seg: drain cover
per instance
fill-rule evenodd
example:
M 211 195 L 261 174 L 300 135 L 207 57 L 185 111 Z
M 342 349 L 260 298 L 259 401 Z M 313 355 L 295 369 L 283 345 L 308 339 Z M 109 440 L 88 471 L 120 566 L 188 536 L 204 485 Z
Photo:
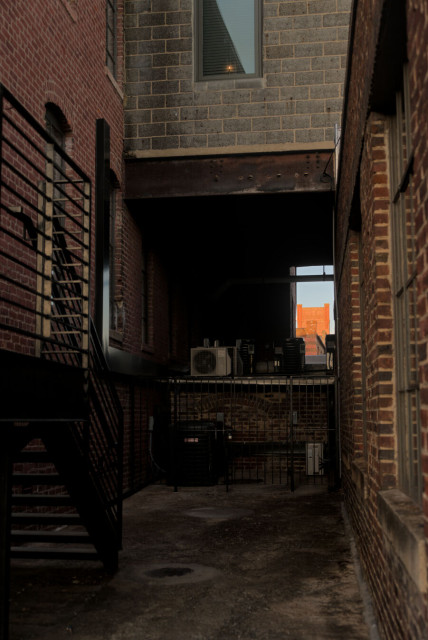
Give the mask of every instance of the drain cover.
M 236 519 L 246 517 L 247 517 L 253 513 L 253 511 L 248 509 L 236 508 L 208 507 L 204 507 L 200 508 L 196 508 L 188 511 L 185 514 L 194 517 L 205 519 L 224 520 Z
M 164 568 L 155 569 L 147 572 L 148 577 L 160 578 L 178 576 L 183 576 L 193 572 L 193 569 L 186 567 L 162 567 Z
M 142 565 L 133 565 L 121 573 L 121 577 L 127 579 L 139 582 L 149 582 L 153 585 L 176 585 L 194 583 L 212 579 L 219 575 L 219 571 L 216 568 L 195 564 L 164 563 L 164 564 L 157 563 Z

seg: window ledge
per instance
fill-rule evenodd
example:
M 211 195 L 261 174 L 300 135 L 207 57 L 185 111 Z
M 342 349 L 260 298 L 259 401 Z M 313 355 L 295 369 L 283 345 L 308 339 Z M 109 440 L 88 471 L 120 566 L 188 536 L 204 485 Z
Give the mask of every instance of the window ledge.
M 249 89 L 253 88 L 257 89 L 261 89 L 265 87 L 265 83 L 263 78 L 240 78 L 234 79 L 228 78 L 230 79 L 223 79 L 196 81 L 195 80 L 194 87 L 195 92 L 200 92 L 224 90 L 237 89 Z
M 109 67 L 105 66 L 105 71 L 106 75 L 115 89 L 119 96 L 123 103 L 124 99 L 124 95 L 118 83 L 111 72 L 108 68 Z
M 147 343 L 143 343 L 141 347 L 141 349 L 143 353 L 154 354 L 154 347 L 151 345 Z
M 122 343 L 123 341 L 123 333 L 117 330 L 111 329 L 110 330 L 109 334 L 110 336 L 110 341 L 113 343 Z
M 391 544 L 412 579 L 420 591 L 424 593 L 428 592 L 427 569 L 427 555 L 422 513 L 418 506 L 408 497 L 397 489 L 378 492 L 378 516 L 384 534 Z

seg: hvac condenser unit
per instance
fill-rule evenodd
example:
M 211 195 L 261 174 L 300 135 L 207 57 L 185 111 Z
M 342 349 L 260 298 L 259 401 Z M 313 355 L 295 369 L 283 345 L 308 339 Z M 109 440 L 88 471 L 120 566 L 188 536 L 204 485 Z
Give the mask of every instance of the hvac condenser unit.
M 191 376 L 229 376 L 232 372 L 232 361 L 227 347 L 211 347 L 209 348 L 201 347 L 191 349 Z

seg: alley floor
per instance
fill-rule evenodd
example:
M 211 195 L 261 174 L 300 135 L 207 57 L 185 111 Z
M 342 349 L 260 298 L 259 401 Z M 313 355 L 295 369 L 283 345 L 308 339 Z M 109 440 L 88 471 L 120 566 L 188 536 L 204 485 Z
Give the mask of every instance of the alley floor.
M 232 485 L 227 493 L 224 486 L 174 488 L 157 483 L 124 501 L 124 537 L 118 573 L 112 577 L 105 574 L 98 564 L 75 562 L 15 560 L 12 566 L 10 640 L 60 640 L 65 637 L 92 640 L 366 640 L 374 638 L 367 599 L 362 594 L 340 492 L 328 492 L 324 486 L 300 486 L 293 494 L 284 486 L 252 485 Z

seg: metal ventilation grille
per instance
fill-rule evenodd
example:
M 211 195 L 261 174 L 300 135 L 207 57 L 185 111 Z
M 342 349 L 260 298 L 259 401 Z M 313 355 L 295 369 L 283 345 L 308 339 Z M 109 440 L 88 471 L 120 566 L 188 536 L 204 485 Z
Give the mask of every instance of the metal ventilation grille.
M 195 353 L 193 359 L 193 366 L 196 372 L 202 374 L 207 374 L 215 372 L 217 363 L 217 358 L 216 354 L 212 351 L 208 350 L 200 350 Z

